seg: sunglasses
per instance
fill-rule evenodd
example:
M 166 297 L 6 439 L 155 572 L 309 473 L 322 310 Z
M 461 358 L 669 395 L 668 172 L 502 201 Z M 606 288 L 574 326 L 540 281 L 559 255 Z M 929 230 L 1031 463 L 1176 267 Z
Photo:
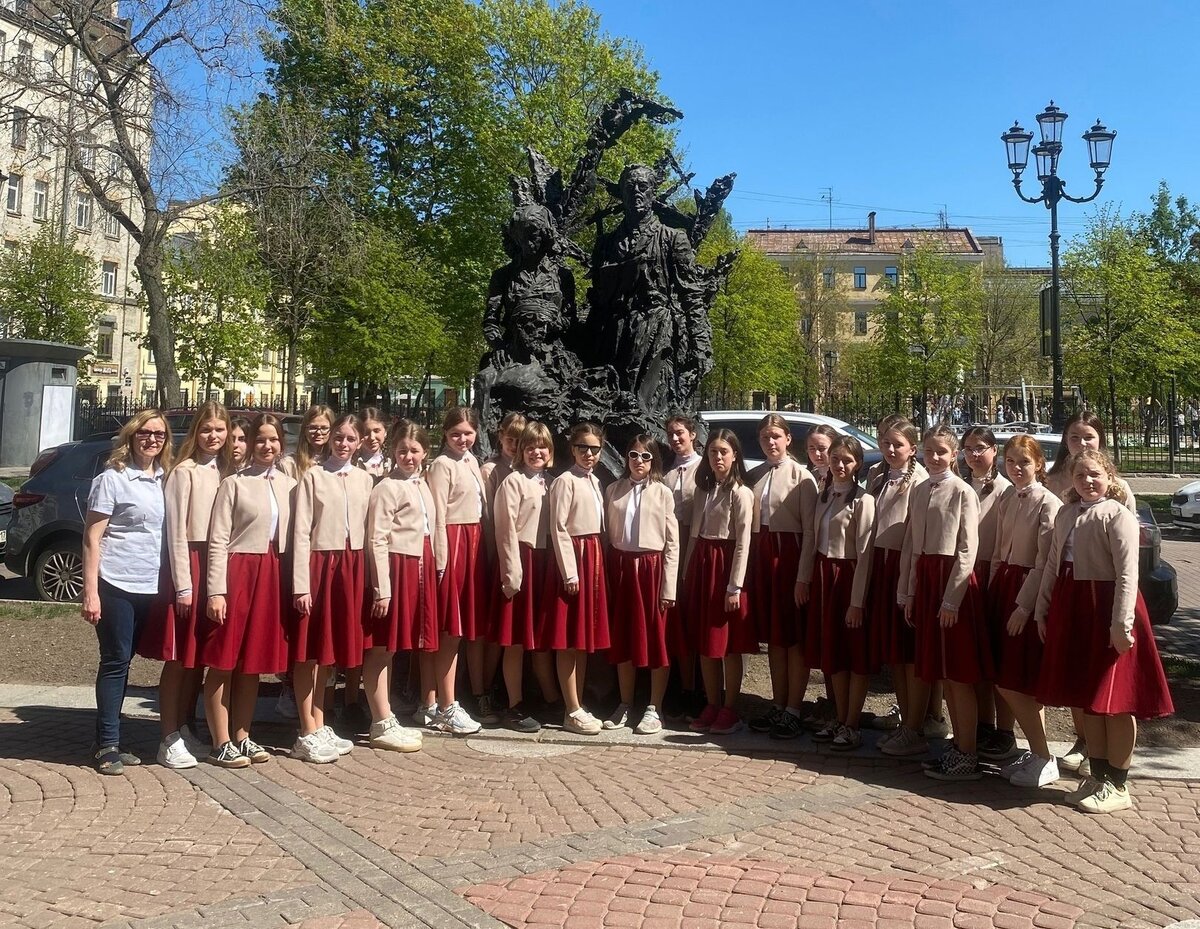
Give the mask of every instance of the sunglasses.
M 134 433 L 138 438 L 144 441 L 155 442 L 164 442 L 168 434 L 164 431 L 158 431 L 139 429 Z
M 310 426 L 307 427 L 307 432 L 317 434 L 327 434 L 331 431 L 330 427 Z
M 654 459 L 652 453 L 641 451 L 632 450 L 627 453 L 627 457 L 629 461 L 651 462 Z
M 583 444 L 575 444 L 573 446 L 574 450 L 582 454 L 588 455 L 597 456 L 601 453 L 601 446 L 595 446 Z

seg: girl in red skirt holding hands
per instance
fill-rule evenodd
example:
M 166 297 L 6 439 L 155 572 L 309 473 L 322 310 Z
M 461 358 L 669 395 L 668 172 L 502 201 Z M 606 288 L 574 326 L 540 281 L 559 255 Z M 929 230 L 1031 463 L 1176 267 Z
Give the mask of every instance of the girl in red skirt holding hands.
M 797 600 L 810 605 L 805 646 L 806 657 L 832 682 L 837 719 L 814 734 L 814 741 L 832 743 L 831 747 L 842 752 L 861 746 L 859 725 L 872 667 L 868 635 L 863 623 L 862 597 L 865 593 L 865 584 L 858 585 L 859 600 L 854 597 L 857 564 L 866 562 L 874 518 L 874 498 L 860 491 L 856 480 L 864 462 L 861 444 L 853 437 L 839 436 L 828 450 L 831 480 L 821 492 L 804 536 L 811 541 L 804 550 L 797 587 Z
M 553 465 L 553 438 L 548 429 L 538 421 L 525 424 L 513 450 L 515 468 L 508 473 L 496 489 L 492 508 L 501 595 L 496 622 L 496 640 L 503 649 L 502 668 L 507 694 L 507 710 L 502 716 L 503 725 L 516 732 L 531 733 L 541 730 L 541 725 L 523 705 L 523 671 L 525 651 L 532 651 L 534 667 L 546 702 L 557 702 L 558 694 L 550 658 L 541 641 L 543 603 L 549 559 L 550 508 L 547 501 L 547 468 Z
M 995 664 L 994 682 L 1005 704 L 1011 708 L 1032 749 L 1000 771 L 1016 786 L 1043 787 L 1059 779 L 1058 764 L 1047 744 L 1042 708 L 1035 696 L 1041 666 L 1043 646 L 1036 623 L 1030 621 L 1036 606 L 1042 573 L 1047 562 L 1053 540 L 1054 522 L 1062 501 L 1045 486 L 1045 461 L 1039 444 L 1033 436 L 1021 435 L 1009 439 L 1004 448 L 1005 468 L 1012 483 L 999 502 L 988 599 Z
M 559 684 L 565 705 L 563 729 L 579 734 L 597 734 L 603 724 L 582 706 L 588 654 L 610 646 L 606 582 L 601 536 L 604 526 L 604 505 L 602 489 L 593 472 L 603 448 L 604 432 L 596 423 L 582 423 L 572 428 L 569 438 L 575 465 L 555 479 L 548 492 L 551 512 L 550 539 L 558 571 L 547 571 L 543 646 L 555 650 Z
M 1070 462 L 1073 490 L 1056 516 L 1052 546 L 1041 581 L 1035 618 L 1046 643 L 1036 695 L 1042 703 L 1081 709 L 1092 771 L 1066 799 L 1088 813 L 1109 813 L 1132 807 L 1126 781 L 1136 742 L 1136 720 L 1170 715 L 1174 709 L 1144 602 L 1138 590 L 1139 525 L 1136 517 L 1124 506 L 1123 493 L 1114 466 L 1103 452 L 1090 449 L 1081 452 Z
M 902 555 L 898 601 L 904 604 L 906 620 L 915 626 L 917 687 L 911 689 L 904 727 L 923 718 L 930 684 L 945 680 L 955 741 L 950 748 L 925 774 L 940 780 L 975 780 L 981 776 L 976 755 L 978 710 L 975 685 L 991 679 L 991 656 L 979 588 L 974 573 L 978 549 L 978 499 L 974 491 L 952 469 L 960 446 L 951 428 L 941 424 L 928 430 L 923 437 L 924 459 L 930 478 L 914 490 Z
M 201 652 L 201 662 L 209 668 L 204 686 L 207 721 L 214 739 L 208 762 L 234 769 L 271 760 L 269 754 L 250 738 L 260 674 L 281 674 L 289 665 L 284 628 L 284 607 L 290 604 L 279 563 L 291 535 L 291 497 L 296 481 L 274 467 L 284 452 L 284 431 L 279 418 L 264 412 L 251 423 L 251 460 L 248 468 L 222 481 L 215 498 L 210 526 L 207 589 L 208 628 Z
M 743 671 L 743 654 L 758 652 L 757 634 L 749 615 L 745 584 L 754 513 L 753 492 L 745 484 L 745 469 L 737 436 L 729 429 L 717 429 L 711 433 L 698 471 L 687 560 L 684 603 L 690 626 L 690 638 L 700 660 L 707 704 L 700 716 L 690 725 L 694 731 L 725 735 L 740 730 L 743 725 L 734 708 L 740 693 Z
M 484 645 L 490 630 L 491 605 L 487 597 L 487 570 L 483 536 L 485 501 L 484 482 L 472 450 L 478 434 L 478 420 L 474 410 L 464 406 L 449 409 L 443 421 L 443 451 L 430 466 L 427 477 L 436 506 L 437 537 L 445 536 L 447 549 L 444 557 L 438 553 L 438 561 L 447 565 L 440 586 L 439 613 L 439 646 L 436 655 L 421 654 L 421 684 L 426 704 L 417 711 L 425 714 L 432 728 L 458 735 L 470 735 L 482 728 L 456 700 L 457 655 L 462 638 L 468 640 L 467 659 L 471 688 L 477 697 L 486 697 L 484 674 Z M 438 708 L 437 700 L 450 700 Z
M 230 419 L 223 405 L 208 401 L 198 409 L 165 484 L 165 527 L 167 557 L 164 561 L 164 588 L 168 593 L 151 613 L 151 625 L 141 637 L 136 650 L 141 656 L 164 662 L 159 689 L 162 740 L 158 750 L 158 762 L 169 768 L 191 768 L 209 749 L 194 733 L 194 714 L 203 679 L 203 665 L 200 661 L 200 631 L 203 627 L 208 563 L 208 537 L 213 504 L 221 480 L 233 472 L 232 457 L 229 445 Z
M 655 439 L 646 433 L 634 437 L 626 452 L 626 474 L 605 491 L 609 546 L 607 559 L 612 615 L 609 660 L 618 666 L 620 704 L 603 726 L 607 729 L 625 728 L 634 696 L 637 668 L 650 668 L 650 702 L 634 731 L 638 734 L 653 734 L 662 730 L 660 713 L 670 673 L 670 657 L 681 652 L 680 642 L 672 640 L 666 612 L 675 605 L 679 555 L 679 537 L 672 493 L 662 481 L 661 460 Z
M 364 642 L 363 679 L 372 720 L 369 731 L 371 747 L 402 752 L 416 752 L 422 745 L 422 732 L 401 726 L 390 706 L 390 671 L 396 651 L 414 651 L 420 654 L 433 653 L 438 649 L 437 583 L 442 566 L 437 563 L 435 552 L 446 553 L 445 538 L 434 544 L 434 533 L 439 531 L 433 497 L 421 473 L 430 443 L 423 427 L 404 419 L 393 424 L 391 439 L 392 472 L 373 487 L 368 506 L 367 531 L 370 547 L 369 563 L 373 602 Z
M 818 489 L 812 474 L 790 455 L 792 437 L 786 419 L 772 412 L 759 422 L 758 439 L 767 462 L 750 478 L 753 495 L 752 543 L 749 564 L 748 597 L 759 640 L 767 643 L 773 702 L 767 712 L 749 723 L 751 730 L 770 733 L 772 738 L 793 739 L 803 732 L 802 705 L 810 673 L 802 650 L 803 610 L 795 596 L 804 529 L 802 514 L 812 508 Z
M 337 736 L 325 722 L 322 702 L 332 665 L 344 668 L 357 668 L 362 664 L 365 572 L 364 555 L 367 507 L 374 481 L 366 471 L 354 466 L 352 459 L 361 441 L 358 418 L 351 413 L 334 422 L 324 461 L 308 469 L 299 481 L 294 505 L 293 594 L 296 613 L 289 638 L 295 694 L 301 730 L 292 751 L 294 758 L 324 764 L 352 751 L 353 743 Z

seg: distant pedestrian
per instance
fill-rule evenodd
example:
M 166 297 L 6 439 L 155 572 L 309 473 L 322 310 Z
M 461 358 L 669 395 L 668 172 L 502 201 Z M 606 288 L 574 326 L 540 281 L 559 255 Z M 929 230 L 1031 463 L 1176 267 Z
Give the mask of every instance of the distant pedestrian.
M 1200 440 L 1200 402 L 1194 397 L 1187 401 L 1186 413 L 1186 417 L 1190 434 L 1191 446 L 1195 448 Z

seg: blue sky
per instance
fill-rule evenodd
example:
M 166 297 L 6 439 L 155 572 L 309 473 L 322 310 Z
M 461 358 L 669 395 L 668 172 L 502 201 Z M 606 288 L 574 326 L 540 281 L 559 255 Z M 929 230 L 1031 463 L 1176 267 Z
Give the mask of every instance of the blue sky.
M 1082 135 L 1097 117 L 1118 134 L 1101 198 L 1127 211 L 1145 209 L 1161 178 L 1190 199 L 1200 200 L 1200 124 L 1196 43 L 1200 35 L 1200 3 L 1147 0 L 1141 2 L 987 3 L 769 0 L 590 0 L 608 32 L 638 41 L 661 78 L 661 88 L 684 113 L 681 140 L 699 185 L 731 170 L 739 175 L 728 206 L 738 227 L 828 226 L 830 206 L 821 200 L 825 188 L 833 188 L 833 225 L 864 225 L 867 210 L 876 209 L 880 226 L 935 225 L 944 208 L 951 224 L 1003 237 L 1010 263 L 1021 265 L 1047 264 L 1049 218 L 1044 208 L 1021 203 L 1014 194 L 999 135 L 1017 119 L 1036 132 L 1034 117 L 1051 98 L 1068 113 L 1060 172 L 1076 195 L 1093 189 Z M 1094 207 L 1065 204 L 1059 209 L 1064 240 L 1081 230 Z M 1026 193 L 1037 187 L 1031 161 Z

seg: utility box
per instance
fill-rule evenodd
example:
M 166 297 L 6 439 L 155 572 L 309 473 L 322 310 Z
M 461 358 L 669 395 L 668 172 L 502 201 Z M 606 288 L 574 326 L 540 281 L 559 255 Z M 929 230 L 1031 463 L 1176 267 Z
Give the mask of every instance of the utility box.
M 51 342 L 17 339 L 0 339 L 0 467 L 29 467 L 42 449 L 71 441 L 75 416 L 75 400 L 78 363 L 92 351 L 86 348 Z

